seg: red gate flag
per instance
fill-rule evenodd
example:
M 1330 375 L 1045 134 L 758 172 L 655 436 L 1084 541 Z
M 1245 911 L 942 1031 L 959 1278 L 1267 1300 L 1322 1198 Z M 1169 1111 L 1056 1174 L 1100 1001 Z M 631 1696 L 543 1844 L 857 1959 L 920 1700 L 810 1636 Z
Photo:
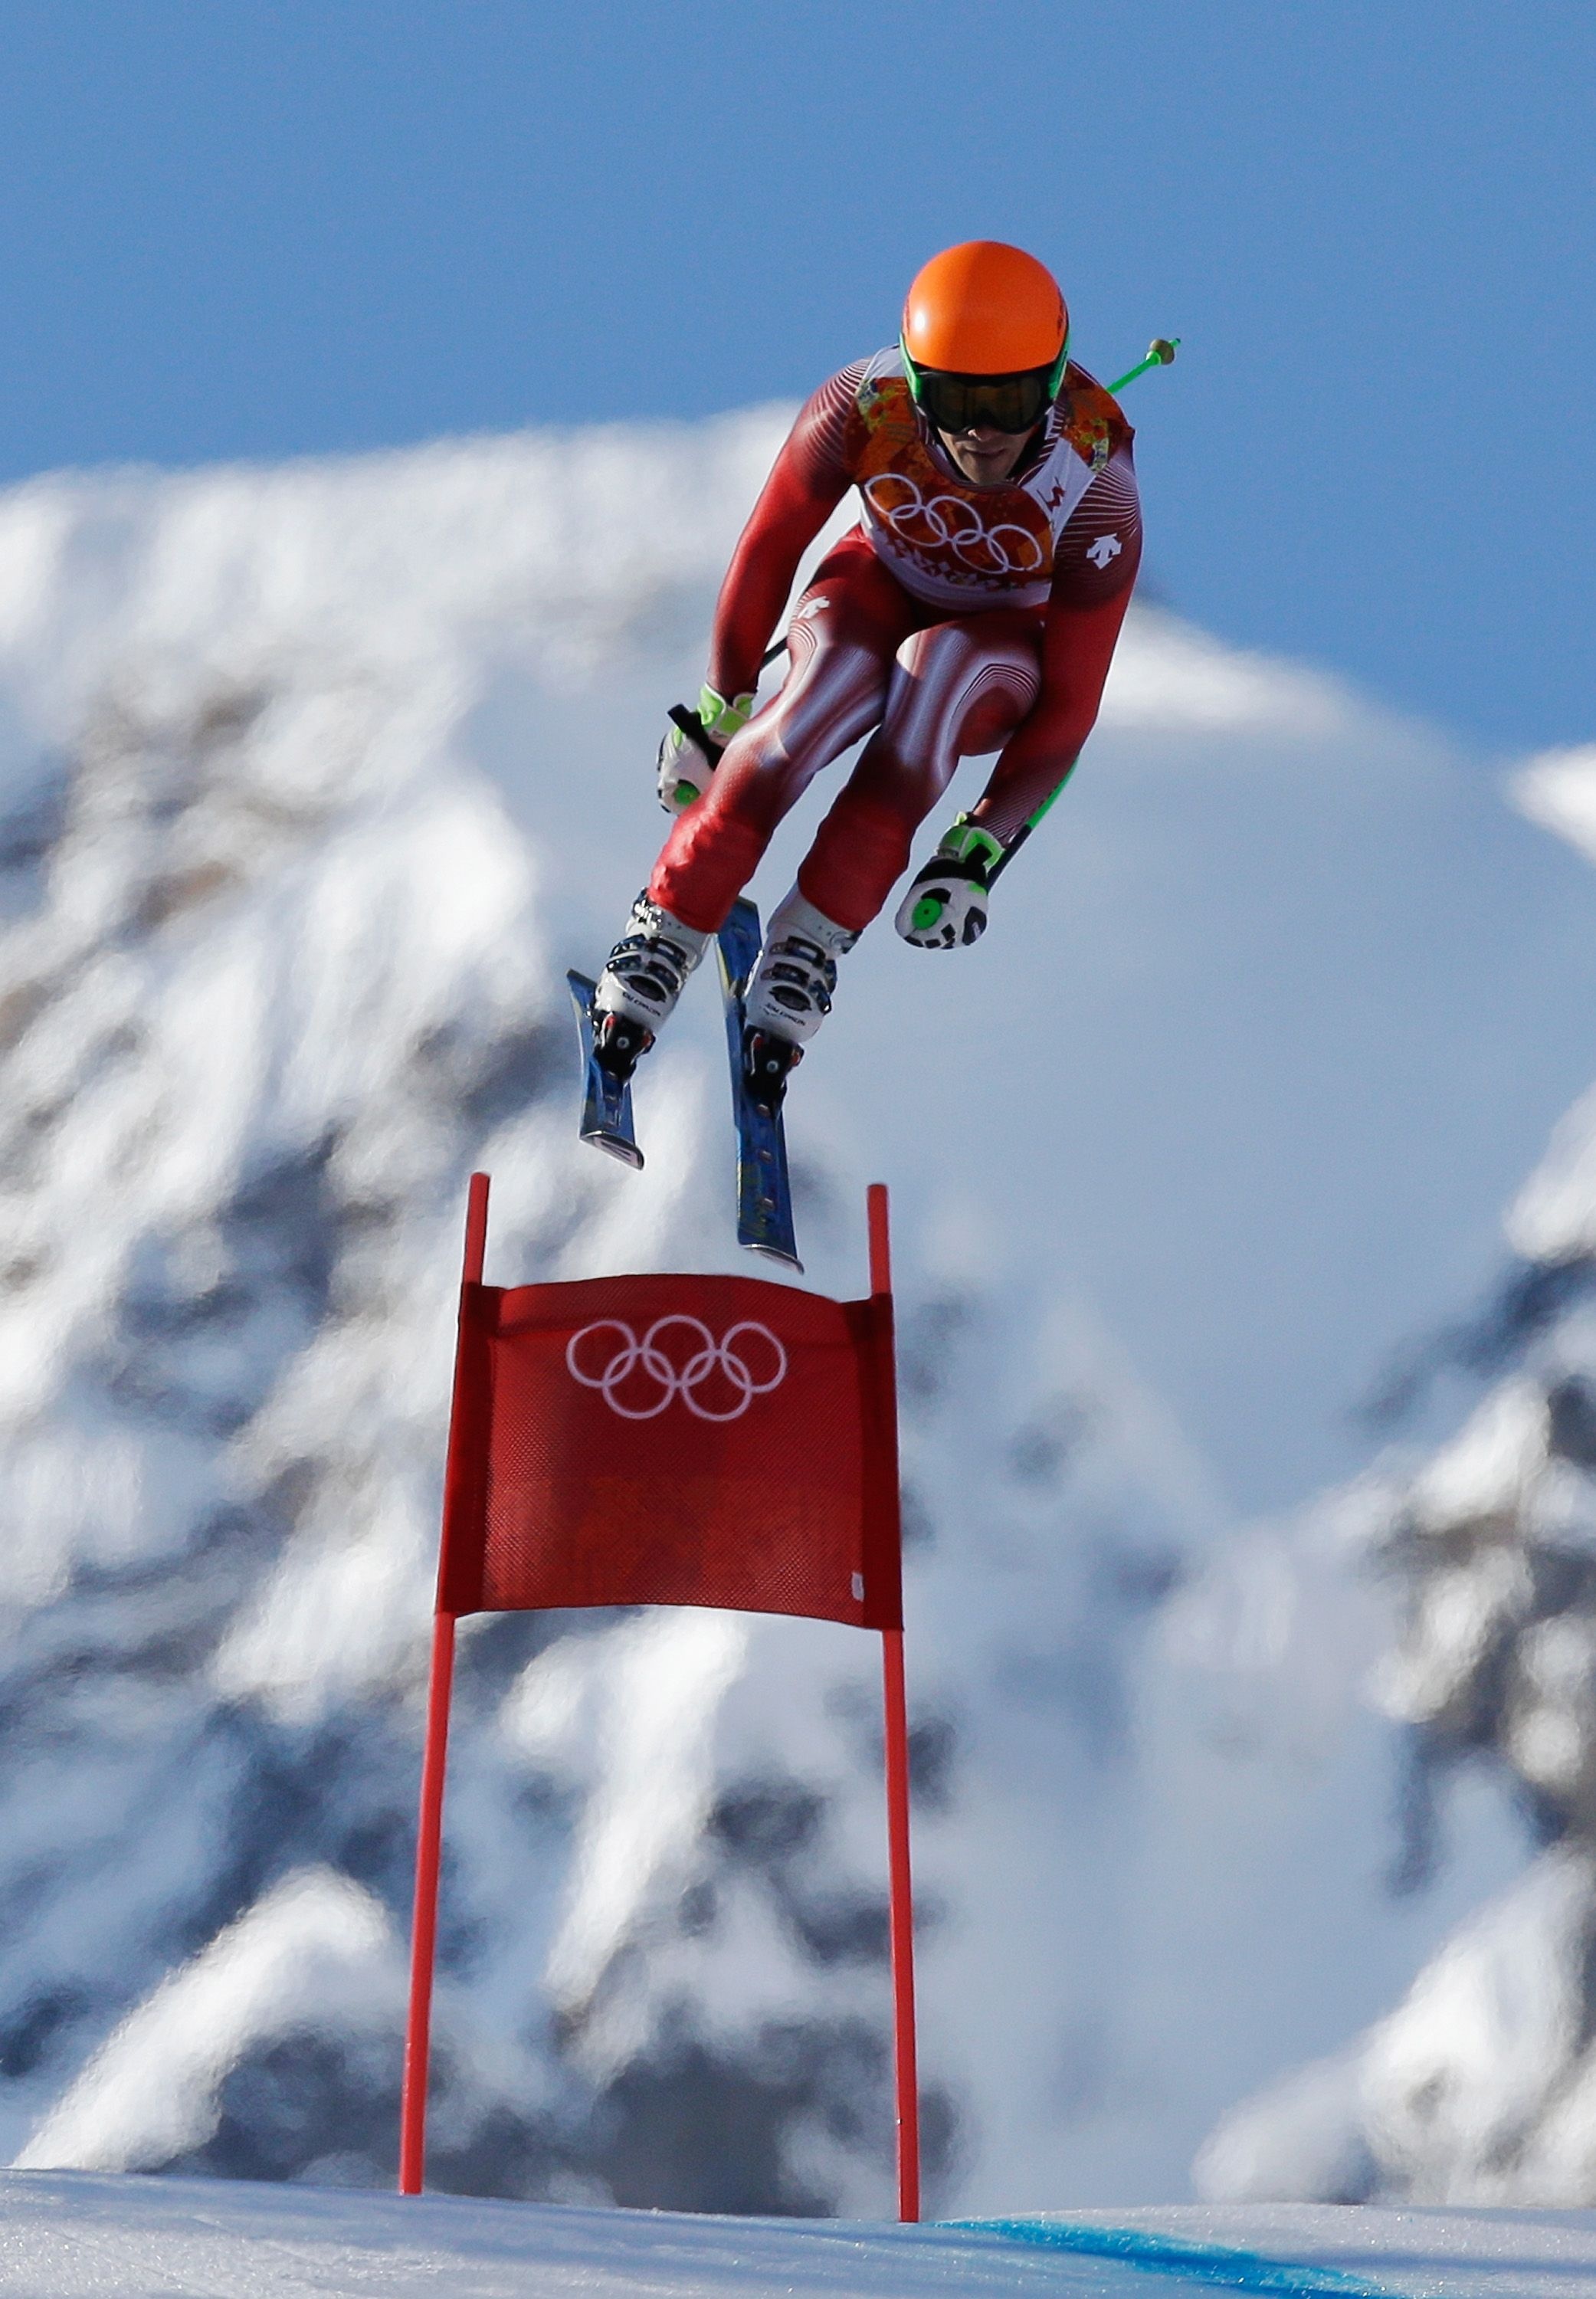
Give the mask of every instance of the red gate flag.
M 489 1180 L 471 1177 L 420 1804 L 401 2130 L 400 2190 L 419 2195 L 424 2182 L 430 2037 L 445 1772 L 457 1614 L 478 1611 L 622 1604 L 684 1604 L 809 1615 L 881 1631 L 900 2218 L 919 2215 L 919 2124 L 914 2029 L 906 1706 L 903 1662 L 896 1407 L 887 1192 L 879 1183 L 868 1191 L 871 1297 L 847 1304 L 744 1277 L 638 1276 L 504 1290 L 483 1285 Z
M 900 1537 L 890 1292 L 848 1303 L 745 1276 L 657 1274 L 509 1288 L 466 1283 L 438 1593 L 441 1613 L 618 1605 L 688 1605 L 805 1615 L 881 1630 L 901 1628 Z

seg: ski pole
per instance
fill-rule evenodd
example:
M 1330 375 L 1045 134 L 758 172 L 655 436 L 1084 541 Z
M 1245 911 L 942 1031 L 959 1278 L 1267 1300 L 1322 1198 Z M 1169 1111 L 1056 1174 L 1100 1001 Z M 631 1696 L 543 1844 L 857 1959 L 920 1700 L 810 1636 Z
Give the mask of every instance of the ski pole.
M 1026 821 L 997 860 L 986 880 L 988 887 L 994 884 L 1013 858 L 1059 798 L 1070 776 L 1068 772 L 1056 787 Z M 1142 361 L 1106 388 L 1113 396 L 1153 367 L 1170 365 L 1174 361 L 1182 338 L 1170 339 L 1154 338 L 1150 344 L 1148 353 Z
M 1061 794 L 1073 769 L 1073 760 L 1071 768 L 1051 793 L 1024 823 L 994 865 L 987 878 L 988 889 L 996 883 L 1015 854 L 1045 817 Z
M 1107 388 L 1111 395 L 1116 395 L 1129 385 L 1152 368 L 1173 363 L 1182 338 L 1154 338 L 1150 344 L 1147 356 Z

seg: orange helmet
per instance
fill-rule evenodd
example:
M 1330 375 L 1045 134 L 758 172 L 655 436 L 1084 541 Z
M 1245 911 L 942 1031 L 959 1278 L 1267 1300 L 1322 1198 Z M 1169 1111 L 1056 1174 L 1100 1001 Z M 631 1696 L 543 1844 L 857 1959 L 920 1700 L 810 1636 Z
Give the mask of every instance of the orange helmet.
M 932 258 L 914 278 L 906 303 L 900 344 L 913 394 L 936 422 L 939 412 L 928 403 L 934 396 L 950 400 L 945 413 L 963 413 L 963 399 L 955 409 L 946 388 L 929 386 L 929 373 L 963 379 L 999 378 L 1031 383 L 1010 414 L 1029 419 L 1002 421 L 1000 428 L 1030 428 L 1056 395 L 1063 380 L 1067 357 L 1070 317 L 1061 290 L 1046 266 L 1017 247 L 998 242 L 977 241 L 955 245 Z M 980 392 L 982 403 L 992 394 Z

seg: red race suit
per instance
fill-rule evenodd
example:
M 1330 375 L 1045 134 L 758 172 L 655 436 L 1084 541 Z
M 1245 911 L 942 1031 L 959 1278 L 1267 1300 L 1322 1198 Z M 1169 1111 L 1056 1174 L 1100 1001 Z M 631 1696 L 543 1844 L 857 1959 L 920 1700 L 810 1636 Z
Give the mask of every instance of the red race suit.
M 857 932 L 875 916 L 907 865 L 914 832 L 947 787 L 961 756 L 1001 752 L 972 818 L 1005 844 L 1066 778 L 1097 716 L 1104 685 L 1140 560 L 1141 529 L 1129 427 L 1111 395 L 1072 363 L 1061 393 L 1006 482 L 976 486 L 960 474 L 914 403 L 899 352 L 853 363 L 820 386 L 800 411 L 737 545 L 717 602 L 707 681 L 724 697 L 751 691 L 804 552 L 850 486 L 858 487 L 863 518 L 820 564 L 789 621 L 789 668 L 781 689 L 728 744 L 707 793 L 679 817 L 649 880 L 649 896 L 689 926 L 715 932 L 757 867 L 777 825 L 820 768 L 864 735 L 871 736 L 798 874 L 801 893 L 835 924 Z

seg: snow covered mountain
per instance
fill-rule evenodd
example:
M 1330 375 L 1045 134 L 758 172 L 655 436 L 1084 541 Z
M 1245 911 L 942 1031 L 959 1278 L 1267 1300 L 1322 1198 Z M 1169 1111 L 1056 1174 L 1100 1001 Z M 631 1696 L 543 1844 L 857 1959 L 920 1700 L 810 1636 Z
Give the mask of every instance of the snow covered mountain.
M 1402 1593 L 1402 1631 L 1375 1679 L 1381 1706 L 1412 1738 L 1406 1865 L 1414 1882 L 1435 1863 L 1449 1804 L 1484 1780 L 1509 1793 L 1542 1851 L 1532 1866 L 1449 1937 L 1395 2009 L 1340 2050 L 1228 2117 L 1205 2149 L 1199 2175 L 1212 2194 L 1574 2205 L 1596 2194 L 1596 1996 L 1592 1954 L 1596 1939 L 1596 1100 L 1588 1092 L 1555 1130 L 1545 1157 L 1509 1211 L 1513 1270 L 1484 1314 L 1441 1337 L 1404 1372 L 1407 1390 L 1458 1365 L 1495 1378 L 1461 1429 L 1413 1471 L 1372 1482 L 1363 1496 L 1364 1542 Z M 1596 751 L 1585 748 L 1533 760 L 1515 784 L 1524 810 L 1596 860 Z
M 693 685 L 713 585 L 781 427 L 768 411 L 704 425 L 482 441 L 277 470 L 46 478 L 0 498 L 0 1130 L 4 1134 L 0 1706 L 0 2134 L 26 2167 L 170 2169 L 363 2184 L 391 2178 L 419 1720 L 465 1175 L 493 1174 L 491 1277 L 732 1265 L 717 1017 L 699 999 L 638 1089 L 649 1170 L 627 1177 L 575 1143 L 563 967 L 600 956 L 653 849 L 649 763 L 662 702 Z M 1366 1443 L 1339 1419 L 1390 1348 L 1487 1262 L 1491 1208 L 1579 1075 L 1579 992 L 1592 974 L 1583 882 L 1440 743 L 1303 670 L 1235 655 L 1152 609 L 1133 623 L 1089 765 L 985 942 L 940 970 L 881 932 L 856 951 L 791 1123 L 810 1282 L 863 1290 L 863 1183 L 884 1174 L 898 1210 L 925 2068 L 935 2201 L 966 2212 L 1178 2194 L 1196 2145 L 1239 2096 L 1376 2021 L 1457 1922 L 1526 1866 L 1515 1811 L 1484 1781 L 1461 1798 L 1451 1855 L 1422 1893 L 1386 1888 L 1395 1729 L 1362 1698 L 1397 1601 L 1359 1562 L 1396 1509 L 1388 1480 L 1292 1519 L 1230 1529 L 1261 1496 L 1301 1497 Z M 881 2212 L 889 2195 L 878 1693 L 870 1640 L 815 1624 L 686 1613 L 508 1617 L 464 1634 L 450 1794 L 433 2178 L 460 2191 L 696 2207 Z M 1055 952 L 1057 1075 L 1013 1075 L 1014 952 Z M 1565 1373 L 1517 1369 L 1519 1463 L 1576 1424 Z M 1425 1711 L 1420 1624 L 1394 1701 L 1438 1749 L 1453 1694 Z M 1573 1333 L 1579 1303 L 1553 1286 L 1533 1348 Z M 1442 1554 L 1444 1509 L 1394 1553 Z M 1519 1225 L 1571 1199 L 1553 1175 Z M 801 822 L 757 891 L 781 892 Z

